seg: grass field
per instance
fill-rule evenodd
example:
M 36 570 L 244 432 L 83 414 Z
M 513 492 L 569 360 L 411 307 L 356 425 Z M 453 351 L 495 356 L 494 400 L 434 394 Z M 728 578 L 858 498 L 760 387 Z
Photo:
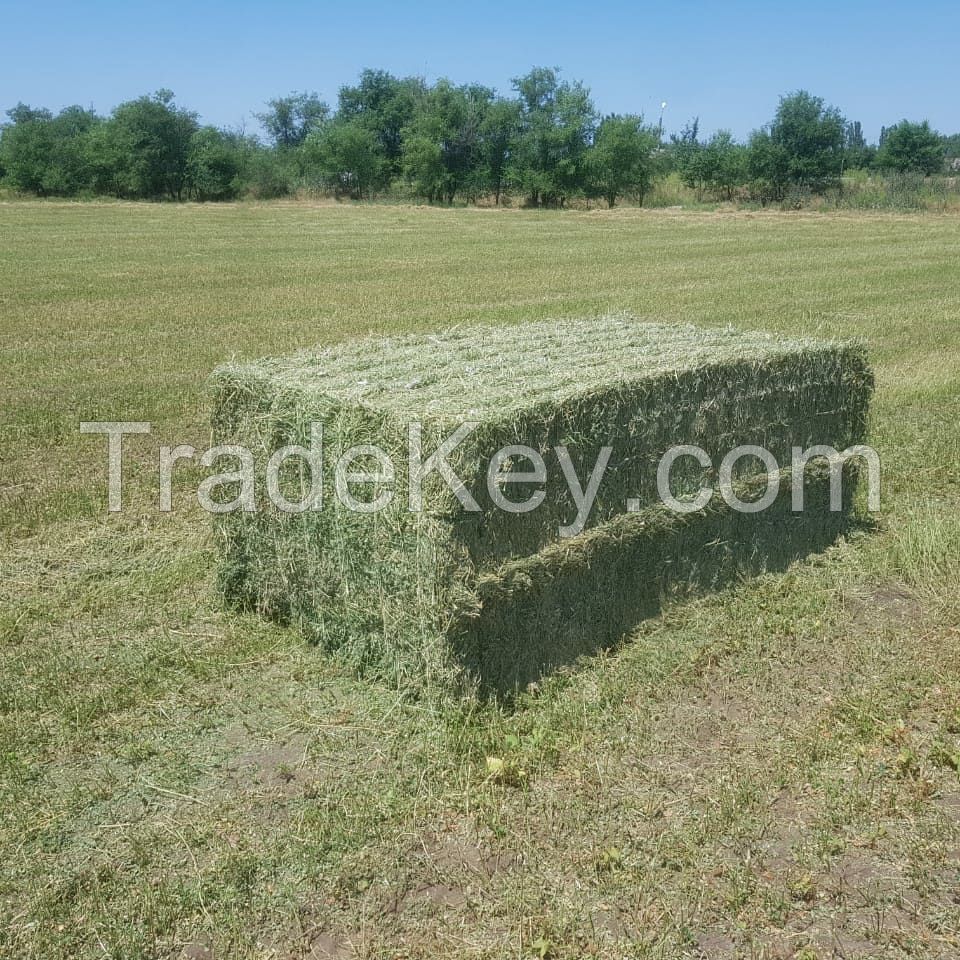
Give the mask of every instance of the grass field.
M 615 211 L 547 213 L 294 204 L 201 206 L 36 203 L 0 204 L 0 525 L 0 957 L 723 957 L 957 957 L 960 947 L 960 223 L 952 217 Z M 622 310 L 650 319 L 867 339 L 879 375 L 871 440 L 885 459 L 884 509 L 875 533 L 861 533 L 786 572 L 669 609 L 618 650 L 544 683 L 512 711 L 474 704 L 428 705 L 345 675 L 290 631 L 220 608 L 207 518 L 191 501 L 186 470 L 172 516 L 155 513 L 157 445 L 207 441 L 205 379 L 214 364 L 367 333 L 433 328 L 461 321 L 504 324 Z M 104 438 L 79 435 L 80 420 L 151 420 L 154 436 L 129 439 L 129 509 L 107 517 Z

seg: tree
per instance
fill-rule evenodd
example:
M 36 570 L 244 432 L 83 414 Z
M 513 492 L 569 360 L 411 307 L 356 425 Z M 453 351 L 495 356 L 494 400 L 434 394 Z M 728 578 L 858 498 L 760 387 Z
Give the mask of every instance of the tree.
M 882 145 L 877 153 L 877 164 L 882 168 L 893 170 L 900 173 L 917 172 L 928 175 L 942 171 L 945 154 L 945 146 L 941 136 L 931 129 L 928 122 L 914 123 L 904 120 L 899 123 L 886 129 Z
M 525 194 L 530 205 L 562 205 L 567 197 L 582 190 L 585 185 L 585 156 L 596 127 L 596 113 L 587 89 L 579 82 L 569 83 L 559 81 L 557 69 L 540 67 L 513 81 L 513 86 L 519 95 L 520 105 L 519 131 L 510 164 L 511 178 Z
M 679 135 L 671 135 L 671 153 L 677 170 L 683 183 L 696 191 L 697 201 L 702 200 L 706 184 L 706 174 L 704 145 L 698 141 L 699 125 L 699 118 L 695 118 L 685 126 Z
M 52 114 L 47 109 L 35 109 L 23 103 L 19 104 L 6 112 L 12 123 L 3 129 L 0 144 L 7 181 L 16 189 L 40 195 L 45 193 L 44 183 L 48 176 L 53 151 Z
M 861 150 L 867 146 L 860 121 L 849 121 L 846 127 L 845 136 L 845 146 L 848 151 Z
M 355 199 L 363 199 L 381 181 L 385 160 L 379 143 L 374 133 L 361 124 L 338 119 L 321 130 L 310 135 L 304 146 L 305 161 L 308 167 L 316 170 L 324 181 L 338 192 L 345 192 Z
M 254 115 L 262 123 L 274 145 L 282 149 L 294 148 L 301 145 L 309 135 L 320 127 L 328 118 L 330 111 L 329 106 L 319 98 L 316 93 L 301 93 L 293 92 L 287 96 L 273 99 L 267 102 L 268 111 Z
M 864 169 L 870 167 L 875 158 L 876 148 L 867 144 L 866 139 L 862 131 L 862 124 L 858 121 L 854 121 L 847 124 L 844 147 L 845 153 L 845 167 L 849 169 Z
M 759 130 L 751 134 L 747 149 L 747 170 L 755 192 L 763 203 L 773 200 L 778 201 L 783 199 L 786 187 L 790 179 L 790 159 L 786 149 L 783 145 L 774 141 L 769 131 Z
M 424 197 L 431 203 L 439 199 L 452 202 L 456 189 L 445 168 L 443 154 L 441 145 L 429 137 L 418 135 L 413 135 L 405 139 L 402 168 L 405 176 L 418 194 Z
M 659 136 L 656 128 L 645 126 L 642 117 L 610 115 L 600 123 L 593 145 L 587 156 L 590 192 L 605 199 L 611 209 L 618 198 L 628 193 L 636 195 L 641 206 L 653 178 L 653 156 L 659 144 Z
M 18 189 L 40 195 L 75 195 L 91 186 L 92 179 L 87 146 L 88 134 L 102 121 L 94 112 L 78 106 L 66 107 L 55 118 L 47 109 L 34 109 L 22 103 L 7 113 L 13 123 L 5 128 L 0 148 L 8 182 Z
M 106 127 L 106 144 L 101 144 L 113 160 L 119 160 L 119 168 L 115 173 L 121 194 L 151 198 L 167 197 L 182 201 L 188 178 L 188 163 L 191 139 L 199 126 L 196 114 L 175 106 L 173 92 L 162 89 L 153 95 L 126 102 L 117 107 Z
M 720 130 L 715 133 L 703 148 L 703 174 L 705 183 L 715 195 L 728 201 L 732 200 L 734 189 L 747 181 L 747 152 L 743 146 L 735 142 L 730 131 Z
M 91 133 L 104 122 L 94 111 L 74 105 L 64 108 L 51 122 L 50 128 L 53 144 L 50 167 L 44 181 L 44 192 L 65 196 L 73 196 L 92 187 L 92 173 L 89 155 L 89 140 Z
M 953 159 L 960 157 L 960 134 L 954 134 L 941 137 L 945 157 Z
M 128 146 L 120 139 L 118 128 L 110 120 L 102 123 L 90 131 L 85 144 L 91 187 L 96 194 L 107 194 L 117 198 L 135 194 L 128 176 L 129 155 Z
M 384 162 L 380 170 L 385 182 L 400 173 L 403 142 L 403 132 L 412 122 L 426 91 L 423 79 L 411 77 L 400 79 L 386 71 L 366 69 L 362 73 L 357 86 L 343 86 L 339 93 L 338 119 L 359 125 L 375 136 Z
M 837 180 L 842 169 L 844 144 L 846 136 L 846 122 L 836 107 L 825 107 L 823 99 L 802 90 L 781 98 L 776 115 L 769 127 L 769 141 L 776 155 L 776 165 L 784 164 L 786 182 L 817 189 Z
M 403 171 L 416 190 L 431 201 L 438 200 L 452 203 L 457 194 L 476 187 L 475 172 L 481 161 L 483 121 L 487 110 L 494 97 L 493 90 L 476 85 L 456 87 L 441 79 L 424 97 L 413 121 L 403 132 Z
M 196 200 L 204 201 L 232 199 L 239 194 L 241 186 L 239 179 L 243 168 L 247 145 L 242 137 L 226 133 L 212 126 L 204 126 L 192 136 L 187 164 L 190 189 Z
M 730 132 L 725 130 L 717 131 L 706 144 L 697 141 L 698 123 L 696 117 L 679 135 L 671 138 L 673 143 L 672 150 L 678 171 L 684 183 L 696 191 L 698 200 L 702 199 L 705 191 L 710 190 L 717 197 L 732 201 L 735 187 L 746 182 L 749 176 L 748 149 L 734 140 Z M 757 174 L 757 178 L 772 174 L 776 175 L 776 171 L 766 168 Z M 761 139 L 768 135 L 754 134 Z M 767 147 L 769 142 L 764 140 L 763 147 Z
M 480 125 L 479 161 L 474 173 L 478 193 L 493 192 L 496 205 L 500 203 L 511 155 L 520 126 L 520 110 L 517 101 L 496 97 L 488 105 Z
M 288 195 L 293 189 L 295 184 L 300 178 L 300 169 L 293 151 L 276 149 L 248 142 L 243 178 L 251 195 L 259 199 L 272 199 Z M 305 143 L 301 151 L 307 148 Z

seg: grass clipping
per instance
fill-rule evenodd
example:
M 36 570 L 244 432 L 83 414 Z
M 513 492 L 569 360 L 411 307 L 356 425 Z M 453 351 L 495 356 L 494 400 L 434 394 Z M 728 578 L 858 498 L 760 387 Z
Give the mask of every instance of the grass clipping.
M 665 591 L 716 586 L 748 571 L 770 569 L 831 541 L 851 508 L 848 488 L 842 514 L 828 512 L 826 475 L 810 471 L 806 511 L 795 516 L 790 510 L 788 473 L 776 503 L 761 515 L 730 511 L 718 496 L 700 514 L 673 514 L 658 502 L 655 471 L 664 451 L 680 443 L 700 445 L 716 464 L 741 443 L 763 446 L 787 466 L 794 446 L 829 444 L 840 450 L 863 440 L 873 380 L 864 352 L 858 345 L 782 338 L 755 333 L 647 323 L 623 315 L 593 319 L 540 322 L 508 327 L 457 328 L 435 335 L 367 339 L 296 355 L 221 366 L 213 373 L 215 440 L 250 447 L 262 465 L 284 444 L 309 444 L 312 423 L 323 423 L 322 506 L 300 514 L 279 512 L 258 489 L 257 510 L 216 516 L 223 557 L 220 580 L 228 601 L 300 627 L 311 638 L 355 667 L 418 688 L 472 684 L 499 691 L 511 690 L 578 656 L 615 642 L 639 619 L 656 610 Z M 345 509 L 336 495 L 333 466 L 350 447 L 373 443 L 388 454 L 396 470 L 391 504 L 374 514 Z M 547 466 L 543 503 L 527 514 L 498 510 L 486 486 L 489 460 L 508 445 L 525 445 L 542 453 Z M 423 479 L 424 510 L 409 510 L 409 423 L 420 422 L 423 459 L 467 420 L 478 425 L 446 459 L 481 509 L 466 512 L 437 471 Z M 578 536 L 560 539 L 558 529 L 573 523 L 578 511 L 555 452 L 565 446 L 584 486 L 604 446 L 613 450 L 586 527 Z M 677 496 L 713 482 L 692 457 L 676 461 L 671 484 Z M 293 501 L 305 495 L 311 481 L 300 461 L 300 469 L 285 471 L 283 493 Z M 756 462 L 745 458 L 737 482 L 749 487 Z M 530 470 L 528 460 L 507 460 L 501 472 Z M 358 500 L 384 492 L 387 483 L 356 490 Z

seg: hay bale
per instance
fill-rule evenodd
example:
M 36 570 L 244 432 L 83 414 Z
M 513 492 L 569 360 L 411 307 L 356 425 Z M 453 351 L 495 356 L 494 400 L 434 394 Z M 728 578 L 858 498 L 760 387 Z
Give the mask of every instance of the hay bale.
M 582 321 L 555 321 L 496 328 L 458 328 L 436 335 L 369 339 L 296 355 L 222 366 L 213 373 L 215 439 L 252 447 L 262 462 L 282 444 L 309 442 L 311 422 L 324 423 L 323 509 L 294 515 L 275 511 L 260 493 L 257 512 L 225 514 L 216 520 L 225 555 L 221 580 L 228 599 L 300 626 L 308 635 L 359 668 L 373 668 L 402 683 L 447 683 L 465 669 L 497 689 L 527 680 L 536 672 L 536 661 L 548 662 L 556 616 L 530 620 L 531 594 L 495 586 L 546 568 L 550 582 L 563 582 L 562 601 L 544 600 L 542 609 L 601 610 L 646 566 L 639 558 L 653 556 L 682 529 L 689 545 L 690 528 L 709 536 L 725 509 L 713 505 L 698 522 L 683 520 L 657 504 L 656 467 L 667 448 L 680 443 L 698 444 L 717 462 L 741 443 L 763 446 L 788 465 L 793 447 L 827 443 L 842 449 L 863 439 L 873 379 L 860 346 L 645 322 L 623 315 Z M 346 450 L 371 443 L 386 451 L 397 470 L 390 507 L 373 515 L 345 509 L 335 494 L 332 466 Z M 542 505 L 527 514 L 507 513 L 495 507 L 487 487 L 487 465 L 496 451 L 517 443 L 541 452 L 548 466 Z M 447 459 L 479 509 L 467 512 L 437 473 L 426 478 L 423 513 L 408 511 L 408 424 L 420 421 L 425 456 L 466 420 L 478 425 Z M 563 445 L 584 484 L 604 446 L 614 448 L 584 534 L 558 543 L 559 528 L 573 525 L 578 512 L 554 451 Z M 592 623 L 596 615 L 566 618 L 581 625 L 564 633 L 563 656 L 592 648 L 628 628 L 632 614 L 617 605 L 611 629 Z M 673 490 L 694 492 L 705 482 L 702 469 L 690 458 L 676 462 Z M 584 578 L 560 573 L 571 550 L 583 552 L 587 569 L 610 568 L 610 576 Z M 525 623 L 539 634 L 511 664 L 510 648 L 523 637 L 508 624 Z M 645 532 L 636 540 L 644 549 L 621 549 L 625 535 L 662 529 L 660 540 Z M 308 479 L 287 477 L 291 500 L 305 492 Z M 758 467 L 746 459 L 740 465 L 745 481 Z M 528 463 L 508 461 L 504 469 L 528 470 Z M 625 515 L 628 499 L 642 512 Z

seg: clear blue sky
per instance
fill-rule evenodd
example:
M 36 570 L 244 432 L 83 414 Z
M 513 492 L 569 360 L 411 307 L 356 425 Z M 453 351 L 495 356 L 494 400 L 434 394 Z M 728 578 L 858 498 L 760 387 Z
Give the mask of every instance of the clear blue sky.
M 295 90 L 314 90 L 334 105 L 339 85 L 353 81 L 364 66 L 383 67 L 397 74 L 482 82 L 508 93 L 510 79 L 534 65 L 561 66 L 565 78 L 585 80 L 602 112 L 641 112 L 656 121 L 661 100 L 666 100 L 665 129 L 676 130 L 696 114 L 705 133 L 724 126 L 740 138 L 771 118 L 779 94 L 803 87 L 837 105 L 849 119 L 860 119 L 869 140 L 875 140 L 883 123 L 925 118 L 945 134 L 960 131 L 957 60 L 960 52 L 960 4 L 955 0 L 911 4 L 844 2 L 673 2 L 513 3 L 393 2 L 179 2 L 12 2 L 0 2 L 0 111 L 22 101 L 55 109 L 75 102 L 107 112 L 119 102 L 164 86 L 175 91 L 179 103 L 199 112 L 205 123 L 259 130 L 253 115 L 268 98 Z

